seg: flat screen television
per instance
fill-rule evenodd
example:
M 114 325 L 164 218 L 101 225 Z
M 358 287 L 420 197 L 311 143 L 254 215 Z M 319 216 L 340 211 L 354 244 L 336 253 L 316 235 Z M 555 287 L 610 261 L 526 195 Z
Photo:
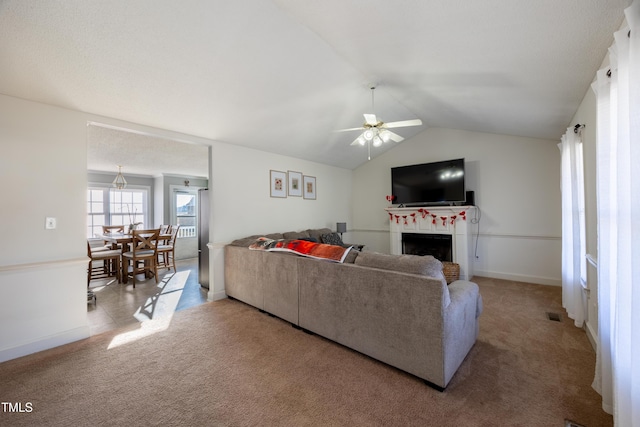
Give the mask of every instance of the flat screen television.
M 392 194 L 395 198 L 392 203 L 406 205 L 441 205 L 452 204 L 465 201 L 465 175 L 464 158 L 444 161 L 396 167 L 391 168 Z

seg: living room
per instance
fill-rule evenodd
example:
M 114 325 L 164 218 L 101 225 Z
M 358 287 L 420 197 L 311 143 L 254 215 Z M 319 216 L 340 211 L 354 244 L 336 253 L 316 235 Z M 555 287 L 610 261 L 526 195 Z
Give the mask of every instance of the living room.
M 162 119 L 152 119 L 152 111 L 163 104 L 162 98 L 154 98 L 131 108 L 149 112 L 132 119 L 113 113 L 106 107 L 92 109 L 78 100 L 67 104 L 56 101 L 55 93 L 71 88 L 45 84 L 46 78 L 32 84 L 44 89 L 37 99 L 29 99 L 30 85 L 14 86 L 7 79 L 0 89 L 0 135 L 2 147 L 0 175 L 7 184 L 1 214 L 9 244 L 0 249 L 0 361 L 4 361 L 89 337 L 84 294 L 86 283 L 85 231 L 87 172 L 87 123 L 93 123 L 211 147 L 209 183 L 214 195 L 211 208 L 212 282 L 209 301 L 224 299 L 223 246 L 233 239 L 257 233 L 299 230 L 315 227 L 335 227 L 336 222 L 346 222 L 349 228 L 343 240 L 365 244 L 368 251 L 389 251 L 389 217 L 383 209 L 389 205 L 390 167 L 464 157 L 468 168 L 467 188 L 474 191 L 482 214 L 478 228 L 475 267 L 477 276 L 559 286 L 561 282 L 561 227 L 560 152 L 557 146 L 562 132 L 552 137 L 513 136 L 493 130 L 426 124 L 400 144 L 376 151 L 371 161 L 366 161 L 366 148 L 349 146 L 350 140 L 342 148 L 347 159 L 361 159 L 355 167 L 338 166 L 321 161 L 329 150 L 314 151 L 314 161 L 290 148 L 301 140 L 298 127 L 282 123 L 284 136 L 290 131 L 291 137 L 273 145 L 269 127 L 243 130 L 242 138 L 266 141 L 263 149 L 230 143 L 223 125 L 215 132 L 185 125 L 165 126 Z M 587 123 L 582 135 L 585 146 L 587 212 L 595 213 L 596 100 L 587 80 L 569 108 L 563 108 L 563 130 L 578 123 Z M 353 116 L 341 117 L 342 105 L 326 114 L 333 130 L 359 124 L 370 103 L 368 89 L 362 87 L 362 74 L 346 67 L 356 83 L 345 84 L 334 75 L 326 75 L 317 91 L 307 79 L 296 80 L 313 100 L 326 90 L 334 98 L 344 90 L 352 98 L 363 99 Z M 269 194 L 269 170 L 296 171 L 317 178 L 317 199 L 310 200 L 300 197 L 272 198 Z M 623 20 L 624 4 L 616 6 L 615 18 L 607 23 L 609 38 L 597 49 L 598 63 L 590 70 L 590 80 L 606 56 L 606 50 Z M 248 74 L 238 80 L 260 80 L 248 82 L 247 99 L 261 90 L 270 92 L 269 82 Z M 587 252 L 596 252 L 595 217 L 588 214 Z M 391 77 L 378 88 L 388 94 L 375 99 L 382 110 L 382 101 L 398 95 Z M 201 112 L 184 115 L 171 108 L 168 114 L 174 114 L 188 124 L 215 114 Z M 596 321 L 597 302 L 592 300 L 588 307 L 587 335 L 597 333 L 589 323 Z M 56 230 L 46 230 L 43 223 L 46 217 L 58 218 Z M 319 131 L 306 114 L 298 121 L 309 124 L 311 134 Z M 480 110 L 483 99 L 470 101 Z M 238 120 L 251 122 L 251 115 L 242 115 Z M 320 105 L 310 115 L 317 115 L 326 105 Z M 222 71 L 222 79 L 236 70 Z M 319 51 L 320 63 L 327 52 Z M 99 92 L 110 92 L 107 84 Z M 406 95 L 402 95 L 402 102 L 410 103 Z

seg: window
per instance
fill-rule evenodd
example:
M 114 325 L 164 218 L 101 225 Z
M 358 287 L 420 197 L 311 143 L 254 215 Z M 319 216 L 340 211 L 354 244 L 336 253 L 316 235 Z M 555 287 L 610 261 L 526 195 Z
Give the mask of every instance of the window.
M 178 238 L 185 237 L 195 237 L 197 228 L 197 214 L 198 210 L 197 201 L 197 191 L 193 190 L 173 189 L 173 202 L 174 210 L 172 216 L 175 216 L 174 224 L 180 225 Z
M 89 188 L 87 200 L 88 204 L 87 210 L 88 214 L 87 227 L 88 225 L 87 236 L 89 238 L 93 237 L 97 234 L 102 234 L 102 225 L 107 225 L 105 217 L 105 195 L 106 191 L 103 189 L 93 188 Z
M 88 215 L 87 224 L 87 237 L 92 238 L 102 233 L 102 225 L 127 225 L 139 223 L 141 227 L 145 228 L 149 225 L 148 216 L 149 218 L 148 205 L 149 190 L 146 188 L 128 188 L 123 190 L 119 190 L 109 187 L 96 185 L 88 188 L 87 202 L 88 204 L 87 211 Z

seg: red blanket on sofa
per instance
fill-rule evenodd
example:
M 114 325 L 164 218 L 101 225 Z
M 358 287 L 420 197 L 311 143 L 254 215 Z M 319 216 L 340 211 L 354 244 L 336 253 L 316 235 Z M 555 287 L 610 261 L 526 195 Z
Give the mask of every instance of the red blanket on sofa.
M 303 256 L 320 259 L 325 259 L 330 261 L 342 263 L 352 247 L 343 248 L 345 247 L 307 241 L 303 240 L 272 240 L 262 236 L 249 246 L 249 249 L 256 250 L 277 251 L 292 252 Z

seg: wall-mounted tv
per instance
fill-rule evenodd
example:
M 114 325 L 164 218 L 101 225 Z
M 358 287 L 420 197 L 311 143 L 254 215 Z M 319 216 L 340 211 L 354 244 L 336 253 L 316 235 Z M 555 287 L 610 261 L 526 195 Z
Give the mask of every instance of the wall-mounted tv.
M 452 204 L 465 201 L 465 175 L 464 158 L 451 160 L 397 167 L 391 168 L 392 194 L 395 198 L 393 203 L 405 205 L 423 205 Z

